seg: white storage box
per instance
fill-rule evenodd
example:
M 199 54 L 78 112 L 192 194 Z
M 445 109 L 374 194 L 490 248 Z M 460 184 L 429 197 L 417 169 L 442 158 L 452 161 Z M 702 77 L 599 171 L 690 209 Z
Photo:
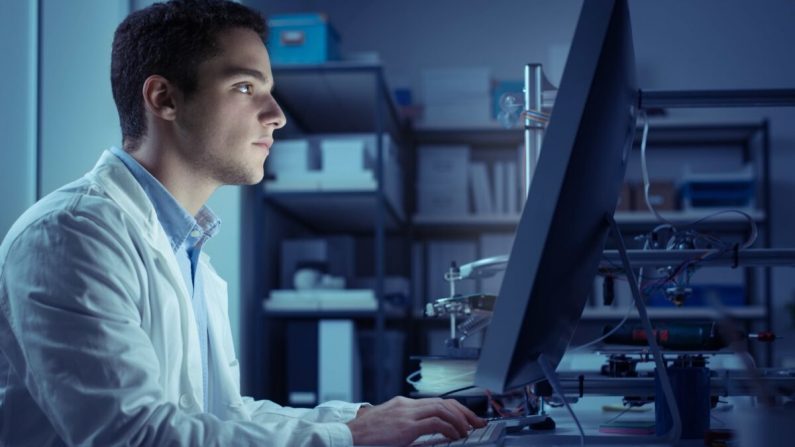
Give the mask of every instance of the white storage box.
M 467 189 L 455 189 L 443 186 L 418 187 L 417 194 L 417 211 L 418 215 L 428 216 L 430 215 L 435 216 L 444 215 L 453 217 L 469 215 L 468 196 Z
M 295 139 L 291 140 L 276 140 L 271 148 L 270 153 L 265 163 L 266 170 L 270 178 L 278 178 L 294 173 L 301 173 L 318 169 L 320 165 L 319 153 L 311 147 L 310 142 L 306 139 Z
M 462 67 L 458 68 L 441 68 L 424 70 L 421 75 L 421 88 L 424 107 L 423 125 L 427 127 L 443 127 L 488 126 L 491 122 L 491 76 L 490 69 L 486 67 Z
M 317 140 L 322 154 L 322 166 L 323 178 L 321 188 L 325 190 L 375 190 L 377 186 L 377 174 L 376 170 L 377 156 L 377 145 L 376 134 L 342 134 L 318 136 Z M 399 149 L 392 139 L 389 134 L 381 134 L 383 189 L 384 193 L 400 217 L 403 218 L 403 192 L 402 171 L 399 160 Z
M 470 148 L 466 146 L 446 146 L 442 145 L 434 146 L 428 146 L 418 147 L 418 188 L 422 189 L 439 186 L 457 189 L 466 190 L 470 155 Z
M 320 146 L 322 158 L 322 169 L 325 173 L 333 175 L 345 175 L 365 171 L 366 164 L 366 148 L 367 144 L 366 137 L 350 137 L 346 138 L 325 138 L 321 141 Z
M 375 134 L 336 134 L 334 135 L 316 135 L 300 140 L 286 140 L 280 142 L 279 150 L 287 152 L 297 148 L 297 152 L 307 155 L 309 169 L 300 172 L 295 169 L 306 165 L 296 155 L 283 155 L 287 160 L 276 159 L 271 168 L 274 172 L 266 183 L 267 191 L 325 191 L 329 192 L 350 191 L 375 191 L 379 186 L 375 167 L 377 160 L 377 142 Z M 382 134 L 383 192 L 400 218 L 404 218 L 402 172 L 398 156 L 399 149 L 388 134 Z

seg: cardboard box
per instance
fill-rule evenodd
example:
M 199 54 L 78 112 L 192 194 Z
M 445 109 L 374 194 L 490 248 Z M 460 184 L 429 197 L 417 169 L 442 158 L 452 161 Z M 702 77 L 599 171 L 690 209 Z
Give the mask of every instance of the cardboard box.
M 271 15 L 268 21 L 269 30 L 268 49 L 272 65 L 289 64 L 318 64 L 339 59 L 339 35 L 329 23 L 325 15 L 318 13 L 303 13 L 301 14 L 287 14 Z
M 429 186 L 425 187 L 418 187 L 417 192 L 417 215 L 427 215 L 438 216 L 442 215 L 454 217 L 464 216 L 469 214 L 469 208 L 468 193 L 466 189 L 456 189 L 445 186 Z
M 419 189 L 430 187 L 445 187 L 464 192 L 468 184 L 468 175 L 470 156 L 470 148 L 466 146 L 427 145 L 418 147 L 418 173 L 417 180 Z

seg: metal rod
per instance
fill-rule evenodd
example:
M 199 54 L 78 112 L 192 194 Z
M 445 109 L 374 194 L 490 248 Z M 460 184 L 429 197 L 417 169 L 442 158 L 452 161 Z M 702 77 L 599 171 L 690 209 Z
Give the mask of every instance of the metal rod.
M 373 354 L 376 362 L 375 377 L 377 384 L 375 388 L 375 398 L 378 403 L 386 400 L 384 385 L 386 374 L 386 370 L 384 364 L 386 348 L 385 333 L 385 322 L 384 283 L 386 248 L 385 250 L 386 199 L 385 195 L 383 162 L 384 158 L 384 146 L 383 142 L 386 131 L 384 127 L 384 109 L 390 108 L 385 106 L 384 99 L 389 97 L 379 94 L 384 91 L 383 78 L 380 74 L 376 78 L 374 95 L 375 101 L 374 127 L 376 142 L 376 164 L 375 171 L 377 182 L 377 203 L 374 222 L 375 290 L 377 301 L 377 308 L 374 346 L 376 350 Z
M 795 249 L 746 249 L 735 252 L 731 251 L 715 255 L 703 261 L 703 264 L 713 266 L 734 266 L 738 267 L 763 266 L 784 266 L 795 267 Z M 629 250 L 628 252 L 633 267 L 652 266 L 664 266 L 699 258 L 712 250 Z M 605 250 L 603 256 L 602 268 L 620 264 L 620 258 L 617 250 Z
M 525 199 L 529 193 L 530 183 L 535 166 L 534 151 L 532 147 L 533 142 L 532 137 L 531 122 L 527 114 L 524 121 L 525 152 L 524 150 L 525 160 L 524 169 Z M 526 64 L 524 74 L 524 107 L 526 113 L 530 110 L 531 87 L 531 74 L 532 64 Z
M 765 119 L 762 126 L 763 175 L 763 208 L 766 213 L 766 224 L 764 230 L 764 247 L 772 247 L 773 214 L 771 198 L 771 176 L 770 153 L 770 134 L 769 121 Z M 773 328 L 773 317 L 772 298 L 773 290 L 772 269 L 768 267 L 764 269 L 763 273 L 764 277 L 765 297 L 764 301 L 765 309 L 765 317 L 764 321 L 767 328 Z M 768 343 L 765 348 L 766 356 L 765 366 L 772 367 L 774 356 L 774 344 Z
M 536 111 L 541 112 L 542 110 L 543 94 L 543 79 L 542 66 L 536 63 L 533 67 L 534 95 L 533 106 Z M 532 130 L 535 138 L 534 145 L 534 162 L 537 162 L 540 156 L 540 152 L 543 138 L 543 129 L 536 128 Z
M 653 396 L 655 392 L 654 377 L 607 377 L 588 372 L 560 372 L 560 380 L 565 392 L 569 394 L 578 394 L 580 390 L 580 375 L 584 376 L 584 390 L 587 395 Z M 753 377 L 742 371 L 728 371 L 721 372 L 710 379 L 710 391 L 712 396 L 731 396 L 756 395 L 756 391 Z M 761 378 L 773 387 L 787 387 L 792 388 L 795 384 L 795 377 L 788 371 L 782 369 L 782 374 L 776 374 L 774 370 L 762 370 L 766 374 Z

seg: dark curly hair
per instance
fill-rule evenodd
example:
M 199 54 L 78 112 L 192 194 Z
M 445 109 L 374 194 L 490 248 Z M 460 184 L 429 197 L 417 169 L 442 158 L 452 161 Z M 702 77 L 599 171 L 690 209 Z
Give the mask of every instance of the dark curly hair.
M 141 137 L 146 133 L 145 111 L 141 91 L 147 77 L 156 74 L 163 76 L 179 88 L 188 98 L 197 88 L 197 70 L 200 63 L 218 54 L 217 38 L 220 33 L 232 28 L 246 28 L 255 31 L 265 42 L 267 38 L 267 25 L 259 13 L 240 4 L 224 0 L 172 0 L 164 3 L 156 3 L 144 9 L 131 13 L 116 29 L 112 46 L 111 81 L 113 96 L 118 110 L 125 150 L 137 147 Z

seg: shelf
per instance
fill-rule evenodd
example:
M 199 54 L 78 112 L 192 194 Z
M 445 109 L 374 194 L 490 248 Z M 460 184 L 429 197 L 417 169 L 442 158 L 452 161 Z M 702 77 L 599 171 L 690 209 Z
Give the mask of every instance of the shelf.
M 714 214 L 720 210 L 708 209 L 702 210 L 670 211 L 659 211 L 660 215 L 674 224 L 683 226 L 700 221 L 697 226 L 701 228 L 706 227 L 711 229 L 741 231 L 749 228 L 748 220 L 743 216 L 737 213 L 724 213 L 716 215 L 704 221 L 701 220 Z M 614 216 L 617 223 L 626 229 L 636 229 L 647 230 L 652 226 L 662 223 L 652 213 L 637 211 L 617 211 Z M 759 210 L 743 211 L 750 215 L 754 222 L 758 224 L 766 222 L 766 212 Z
M 733 146 L 742 145 L 750 141 L 759 130 L 761 125 L 748 123 L 730 124 L 708 124 L 704 125 L 682 124 L 658 124 L 651 121 L 647 144 L 674 147 L 713 146 Z M 517 146 L 523 144 L 524 140 L 523 128 L 506 129 L 495 123 L 493 126 L 486 126 L 479 128 L 464 127 L 460 128 L 441 128 L 421 126 L 416 126 L 413 130 L 415 140 L 420 144 L 464 144 L 502 146 Z M 642 135 L 642 127 L 638 127 L 635 133 L 635 146 L 639 147 Z
M 519 224 L 520 215 L 470 215 L 454 216 L 414 215 L 412 224 L 421 229 L 433 229 L 442 227 L 446 229 L 461 228 L 476 230 L 493 226 L 501 226 L 511 230 Z M 640 228 L 646 229 L 651 226 L 660 223 L 654 215 L 649 212 L 619 211 L 614 214 L 617 223 L 623 227 Z M 699 224 L 715 228 L 743 230 L 749 225 L 746 218 L 736 213 L 724 213 L 715 216 Z M 661 211 L 660 215 L 677 225 L 684 225 L 692 223 L 714 214 L 717 210 L 691 210 L 687 211 Z M 766 222 L 765 213 L 759 210 L 752 210 L 747 212 L 757 224 Z
M 712 319 L 717 320 L 723 317 L 712 307 L 701 307 L 667 308 L 647 307 L 648 314 L 650 319 L 687 320 L 703 320 Z M 618 321 L 624 318 L 627 312 L 627 308 L 598 308 L 586 307 L 581 317 L 581 321 Z M 759 320 L 765 318 L 765 306 L 746 306 L 744 307 L 732 307 L 726 308 L 729 315 L 733 318 L 741 320 Z M 425 317 L 419 320 L 429 325 L 449 327 L 449 319 Z M 639 319 L 637 310 L 633 308 L 628 319 L 635 320 Z
M 758 123 L 740 123 L 730 124 L 726 123 L 694 125 L 685 123 L 679 124 L 660 124 L 650 121 L 647 145 L 653 145 L 675 147 L 710 146 L 714 147 L 741 146 L 750 142 L 763 126 Z M 642 136 L 642 130 L 640 126 L 635 133 L 635 146 L 639 147 Z
M 524 134 L 523 129 L 506 129 L 495 125 L 494 127 L 474 128 L 433 128 L 421 127 L 415 128 L 413 133 L 416 143 L 420 145 L 428 145 L 439 144 L 443 145 L 458 144 L 495 147 L 504 146 L 515 147 L 517 148 L 524 143 Z
M 264 194 L 265 199 L 284 212 L 312 227 L 321 226 L 324 232 L 347 231 L 367 231 L 372 232 L 376 225 L 376 213 L 378 209 L 379 193 L 372 191 L 334 191 L 310 192 L 298 191 L 294 192 L 281 191 L 277 192 L 268 192 Z M 388 200 L 383 199 L 386 206 L 385 226 L 386 230 L 397 230 L 404 224 L 403 220 Z
M 519 221 L 519 215 L 472 215 L 452 216 L 442 215 L 438 216 L 432 215 L 414 215 L 413 220 L 414 226 L 471 226 L 475 227 L 497 225 L 511 225 L 516 226 Z
M 302 131 L 308 133 L 370 133 L 378 131 L 379 117 L 383 117 L 383 126 L 380 130 L 388 132 L 399 138 L 401 125 L 391 95 L 385 83 L 382 66 L 378 64 L 373 64 L 342 62 L 334 62 L 316 65 L 285 65 L 273 67 L 274 83 L 274 96 Z
M 718 311 L 710 307 L 702 307 L 664 308 L 648 307 L 648 312 L 649 318 L 656 319 L 719 319 L 723 317 Z M 583 313 L 582 320 L 621 320 L 627 313 L 627 308 L 586 308 Z M 746 320 L 764 319 L 766 316 L 765 306 L 745 306 L 743 307 L 727 307 L 726 311 L 732 318 Z M 630 313 L 630 319 L 638 319 L 638 315 L 637 310 L 633 309 Z
M 502 215 L 482 216 L 476 215 L 450 216 L 414 215 L 412 222 L 413 227 L 417 235 L 426 238 L 432 238 L 469 237 L 475 232 L 515 233 L 519 220 L 519 215 Z
M 269 318 L 286 319 L 375 319 L 377 315 L 377 311 L 373 310 L 346 310 L 348 311 L 338 310 L 321 311 L 313 310 L 309 311 L 293 310 L 269 310 L 263 309 L 263 315 Z M 384 316 L 388 319 L 393 320 L 405 318 L 405 313 L 398 311 L 385 311 Z

